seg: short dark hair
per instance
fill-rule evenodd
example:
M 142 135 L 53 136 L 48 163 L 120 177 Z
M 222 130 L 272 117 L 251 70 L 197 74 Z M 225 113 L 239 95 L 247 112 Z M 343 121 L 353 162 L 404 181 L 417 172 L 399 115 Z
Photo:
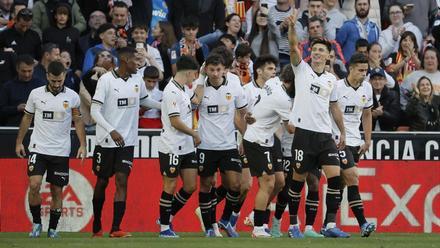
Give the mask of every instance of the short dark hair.
M 222 39 L 227 39 L 231 41 L 235 46 L 237 42 L 236 36 L 235 38 L 233 35 L 226 33 L 224 33 L 224 34 L 220 36 L 218 40 L 220 41 Z
M 318 1 L 324 3 L 324 0 L 309 0 L 309 2 L 313 2 L 311 1 L 316 2 Z
M 248 55 L 252 55 L 252 50 L 250 46 L 246 44 L 242 43 L 238 45 L 235 50 L 235 56 L 236 58 L 241 57 L 247 56 Z
M 129 8 L 127 4 L 123 1 L 114 1 L 113 6 L 113 8 L 117 7 L 122 8 L 126 8 L 128 10 Z
M 181 27 L 184 28 L 198 28 L 199 26 L 199 21 L 197 17 L 193 16 L 186 16 L 188 17 L 184 17 L 181 23 Z
M 156 67 L 152 66 L 149 66 L 145 67 L 143 75 L 144 78 L 159 79 L 159 74 L 160 74 L 158 69 Z
M 33 16 L 32 10 L 28 8 L 23 8 L 25 9 L 22 9 L 18 12 L 16 17 L 17 21 L 21 19 L 27 22 L 32 20 Z
M 368 64 L 368 60 L 367 56 L 361 53 L 356 53 L 352 55 L 349 61 L 349 66 L 353 66 L 357 64 Z
M 369 44 L 368 40 L 361 38 L 357 40 L 355 44 L 355 48 L 356 50 L 360 47 L 367 47 L 367 49 Z
M 355 0 L 354 4 L 357 5 L 355 4 L 359 1 L 357 0 Z M 368 0 L 368 4 L 371 5 L 370 0 Z
M 401 43 L 404 42 L 402 41 L 408 37 L 412 40 L 414 47 L 415 50 L 418 55 L 419 49 L 417 39 L 414 33 L 410 31 L 406 31 L 401 34 L 399 44 L 398 51 L 402 53 L 403 52 Z
M 59 61 L 54 61 L 49 63 L 47 73 L 49 73 L 55 76 L 58 76 L 65 72 L 66 70 L 65 66 Z
M 46 53 L 50 53 L 55 49 L 59 49 L 59 48 L 58 44 L 53 43 L 49 42 L 50 43 L 43 44 L 42 49 L 42 53 L 40 54 L 44 55 Z
M 294 84 L 295 80 L 295 75 L 292 68 L 291 64 L 286 64 L 281 71 L 280 78 L 281 81 L 286 82 L 293 84 Z
M 373 46 L 378 45 L 382 50 L 382 47 L 380 43 L 376 41 L 376 42 L 369 43 L 368 47 L 367 48 L 368 53 L 372 48 Z
M 323 20 L 317 16 L 313 16 L 309 18 L 308 21 L 308 28 L 311 23 L 319 21 L 322 27 L 324 25 Z
M 278 59 L 273 56 L 269 54 L 266 54 L 262 55 L 256 59 L 253 65 L 254 77 L 255 81 L 258 77 L 257 69 L 258 69 L 265 66 L 265 65 L 269 63 L 274 63 L 272 64 L 277 65 L 278 63 Z
M 116 30 L 115 26 L 111 23 L 105 23 L 98 27 L 97 32 L 96 32 L 98 36 L 103 33 L 110 29 L 112 29 L 116 31 Z
M 127 46 L 128 47 L 124 47 L 117 50 L 118 58 L 120 58 L 124 56 L 134 56 L 137 52 L 137 50 L 135 48 Z
M 326 39 L 320 38 L 316 38 L 312 40 L 310 44 L 310 48 L 314 48 L 312 47 L 317 44 L 321 44 L 325 46 L 330 53 L 332 50 L 332 44 Z
M 232 66 L 234 58 L 233 58 L 233 53 L 224 46 L 219 46 L 211 50 L 211 54 L 217 54 L 223 58 L 225 67 L 228 68 L 229 68 Z
M 221 64 L 221 65 L 225 66 L 225 64 L 224 60 L 221 55 L 215 53 L 211 53 L 206 59 L 205 62 L 205 66 L 212 65 L 217 65 Z
M 404 9 L 403 5 L 395 1 L 391 3 L 388 8 L 388 12 L 387 10 L 388 15 L 390 15 L 390 11 L 391 7 L 395 6 L 399 7 L 402 12 L 403 15 Z
M 179 57 L 179 58 L 176 63 L 177 71 L 177 72 L 187 70 L 198 70 L 199 68 L 199 63 L 193 57 L 184 55 L 184 56 Z
M 424 70 L 425 68 L 424 60 L 427 52 L 429 51 L 433 51 L 436 55 L 437 60 L 438 64 L 437 70 L 440 70 L 440 53 L 438 49 L 431 45 L 432 46 L 428 46 L 423 53 L 421 62 L 421 66 Z
M 17 57 L 16 62 L 15 61 L 16 67 L 17 67 L 24 63 L 24 64 L 29 65 L 33 65 L 34 63 L 34 59 L 31 55 L 27 54 L 22 54 Z
M 136 23 L 130 28 L 129 33 L 131 38 L 132 31 L 133 33 L 135 29 L 141 29 L 147 32 L 148 34 L 149 29 L 147 25 L 140 23 Z

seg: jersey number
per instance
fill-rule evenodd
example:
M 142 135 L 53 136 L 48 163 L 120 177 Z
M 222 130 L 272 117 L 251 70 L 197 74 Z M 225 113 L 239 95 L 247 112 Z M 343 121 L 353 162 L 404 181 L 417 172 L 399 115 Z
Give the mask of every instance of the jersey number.
M 202 151 L 199 155 L 199 163 L 202 164 L 204 163 L 205 157 L 205 155 Z
M 172 165 L 177 166 L 179 162 L 178 155 L 174 154 L 169 154 L 169 165 Z
M 271 152 L 267 151 L 263 153 L 266 154 L 267 158 L 267 160 L 270 164 L 271 162 L 271 158 L 270 153 Z
M 294 154 L 295 161 L 302 161 L 303 159 L 303 150 L 297 149 L 294 150 L 295 156 Z
M 31 164 L 35 164 L 36 162 L 36 160 L 37 154 L 32 154 L 29 158 L 29 162 L 27 163 Z
M 102 153 L 98 152 L 96 154 L 96 160 L 97 164 L 100 164 L 101 162 L 101 154 Z

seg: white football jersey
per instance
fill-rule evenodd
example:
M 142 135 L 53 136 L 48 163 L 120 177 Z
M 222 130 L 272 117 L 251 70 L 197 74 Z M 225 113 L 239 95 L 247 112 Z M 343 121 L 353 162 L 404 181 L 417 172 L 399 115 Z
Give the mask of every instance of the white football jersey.
M 266 147 L 272 147 L 274 142 L 274 134 L 279 127 L 281 121 L 288 121 L 291 108 L 292 105 L 291 100 L 283 88 L 279 83 L 269 82 L 273 80 L 279 80 L 277 77 L 269 80 L 259 92 L 260 92 L 253 104 L 252 116 L 256 119 L 255 123 L 248 125 L 244 137 L 244 139 L 250 142 L 254 142 Z
M 336 82 L 335 76 L 330 73 L 326 72 L 318 76 L 308 64 L 302 60 L 298 66 L 292 66 L 295 76 L 295 96 L 293 109 L 290 116 L 290 122 L 294 124 L 297 127 L 311 131 L 330 134 L 332 132 L 331 123 L 329 112 L 330 101 L 335 101 L 333 94 Z
M 136 146 L 138 143 L 138 124 L 140 100 L 144 99 L 148 97 L 147 91 L 143 79 L 137 75 L 133 75 L 126 80 L 120 77 L 115 70 L 106 73 L 99 78 L 94 96 L 91 103 L 102 104 L 102 114 L 105 120 L 124 138 L 125 146 Z M 111 138 L 110 134 L 98 124 L 96 126 L 96 143 L 103 147 L 118 147 Z
M 234 118 L 236 109 L 241 109 L 247 107 L 247 102 L 246 97 L 239 81 L 225 79 L 222 85 L 217 88 L 211 85 L 208 79 L 205 79 L 204 94 L 201 102 L 199 106 L 199 124 L 198 129 L 200 134 L 201 142 L 198 148 L 212 150 L 227 150 L 236 148 Z
M 292 157 L 291 150 L 294 137 L 294 134 L 290 134 L 287 130 L 285 126 L 283 124 L 282 129 L 283 127 L 283 131 L 280 142 L 281 142 L 281 146 L 283 157 Z M 293 103 L 294 99 L 292 98 L 291 100 L 293 105 Z
M 80 99 L 77 93 L 67 87 L 63 87 L 63 90 L 56 95 L 53 95 L 46 86 L 41 86 L 31 91 L 25 107 L 25 112 L 34 115 L 34 128 L 31 137 L 28 151 L 42 154 L 54 156 L 68 157 L 70 155 L 71 147 L 71 137 L 70 132 L 72 121 L 72 108 L 79 108 L 80 104 Z
M 164 90 L 161 105 L 161 119 L 163 127 L 158 148 L 159 152 L 167 154 L 172 153 L 170 154 L 182 155 L 194 152 L 195 149 L 192 136 L 186 134 L 178 130 L 171 126 L 170 117 L 179 116 L 181 120 L 187 127 L 192 128 L 192 111 L 190 97 L 187 92 L 187 88 L 180 85 L 172 78 Z
M 257 101 L 258 97 L 260 93 L 261 89 L 254 81 L 251 81 L 251 82 L 243 86 L 244 91 L 246 98 L 248 104 L 247 109 L 248 112 L 252 112 L 256 101 Z
M 359 128 L 361 124 L 361 119 L 364 108 L 365 109 L 371 108 L 373 105 L 373 96 L 372 98 L 373 91 L 372 87 L 370 83 L 363 81 L 359 88 L 355 89 L 344 79 L 341 80 L 337 81 L 336 86 L 335 92 L 339 107 L 343 115 L 344 124 L 346 132 L 346 145 L 351 146 L 359 146 L 363 144 Z M 336 139 L 340 136 L 340 132 L 332 117 L 332 130 L 333 134 Z
M 146 89 L 147 90 L 147 94 L 153 99 L 159 102 L 162 100 L 162 94 L 164 93 L 157 88 L 153 88 L 152 90 Z M 151 119 L 160 118 L 160 110 L 152 108 L 146 111 L 145 112 L 142 117 Z

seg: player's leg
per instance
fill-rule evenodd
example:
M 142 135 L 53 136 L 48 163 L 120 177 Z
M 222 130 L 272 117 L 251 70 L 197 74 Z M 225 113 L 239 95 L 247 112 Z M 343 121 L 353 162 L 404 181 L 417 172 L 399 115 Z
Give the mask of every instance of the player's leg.
M 43 159 L 43 155 L 35 153 L 30 153 L 28 161 L 27 173 L 29 180 L 29 191 L 28 196 L 29 208 L 32 215 L 33 221 L 32 231 L 29 233 L 29 237 L 33 238 L 40 237 L 42 229 L 41 214 L 41 200 L 40 192 L 42 181 L 43 176 L 46 171 L 46 166 Z
M 271 236 L 275 237 L 280 237 L 282 236 L 281 229 L 281 222 L 282 216 L 285 210 L 288 203 L 288 190 L 289 190 L 292 178 L 291 160 L 292 158 L 285 157 L 284 159 L 283 157 L 283 165 L 285 182 L 284 186 L 281 191 L 277 194 L 277 198 L 274 216 L 272 220 Z
M 216 169 L 217 168 L 214 162 L 215 158 L 214 159 L 215 153 L 207 150 L 198 149 L 197 153 L 199 160 L 199 172 L 200 180 L 199 201 L 199 205 L 205 233 L 207 237 L 216 237 L 212 226 L 212 198 L 211 191 L 214 177 Z
M 48 237 L 53 238 L 58 238 L 58 235 L 56 231 L 58 223 L 62 213 L 62 191 L 63 187 L 52 184 L 50 186 L 51 197 L 52 197 L 50 209 L 50 215 L 48 231 Z
M 290 238 L 302 238 L 304 237 L 300 230 L 298 220 L 298 211 L 301 199 L 301 192 L 304 186 L 307 175 L 306 171 L 301 173 L 298 171 L 293 171 L 292 179 L 288 193 L 289 199 L 288 205 L 289 207 L 289 216 L 290 224 L 288 230 L 288 234 Z M 299 167 L 294 169 L 299 170 Z
M 253 183 L 253 179 L 249 168 L 249 164 L 247 159 L 246 156 L 242 156 L 242 166 L 243 164 L 240 182 L 240 195 L 238 204 L 234 207 L 230 222 L 233 227 L 235 227 L 240 214 L 241 209 L 246 199 L 247 195 L 251 188 Z M 253 219 L 249 220 L 247 216 L 244 221 L 245 226 L 246 225 L 253 226 Z
M 304 233 L 304 237 L 319 238 L 325 237 L 323 235 L 316 232 L 313 227 L 316 217 L 318 211 L 319 203 L 319 183 L 321 175 L 321 171 L 319 169 L 315 169 L 309 173 L 306 180 L 307 184 L 307 190 L 308 188 L 307 195 L 305 205 L 305 210 L 306 216 Z

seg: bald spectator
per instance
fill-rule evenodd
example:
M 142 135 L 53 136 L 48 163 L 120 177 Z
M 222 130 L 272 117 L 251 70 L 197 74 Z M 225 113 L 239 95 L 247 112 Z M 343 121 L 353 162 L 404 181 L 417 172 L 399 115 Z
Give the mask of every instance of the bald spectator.
M 97 34 L 97 31 L 99 27 L 103 24 L 107 22 L 105 14 L 101 11 L 97 10 L 90 14 L 88 24 L 89 28 L 89 32 L 81 37 L 80 38 L 79 42 L 82 53 L 85 54 L 86 52 L 89 48 L 99 44 L 100 40 Z

